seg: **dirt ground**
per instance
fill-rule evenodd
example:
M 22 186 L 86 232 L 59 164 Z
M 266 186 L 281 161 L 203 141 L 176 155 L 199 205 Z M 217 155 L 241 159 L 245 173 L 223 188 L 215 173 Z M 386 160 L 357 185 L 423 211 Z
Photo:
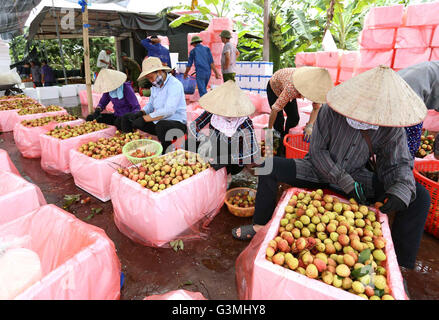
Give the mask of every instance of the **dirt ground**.
M 252 219 L 234 217 L 224 206 L 208 227 L 206 240 L 198 240 L 185 243 L 184 250 L 176 252 L 171 249 L 146 247 L 132 241 L 118 230 L 113 220 L 113 214 L 111 200 L 104 203 L 92 196 L 88 204 L 76 204 L 72 206 L 72 213 L 78 218 L 103 229 L 115 245 L 125 278 L 121 294 L 121 300 L 138 300 L 150 295 L 163 293 L 181 288 L 188 290 L 201 292 L 207 299 L 238 299 L 235 278 L 235 260 L 248 243 L 233 239 L 231 229 L 236 226 L 249 223 Z M 15 145 L 12 132 L 0 134 L 0 148 L 6 150 L 20 173 L 24 178 L 40 187 L 48 203 L 63 207 L 65 194 L 80 194 L 82 199 L 90 195 L 76 187 L 71 175 L 52 176 L 41 169 L 40 159 L 24 159 Z M 424 232 L 415 270 L 404 271 L 403 276 L 407 281 L 410 298 L 416 300 L 427 299 L 432 300 L 439 299 L 439 240 Z M 253 177 L 244 174 L 236 176 L 231 186 L 254 186 L 257 180 Z M 93 206 L 103 208 L 102 214 L 96 215 L 87 220 Z

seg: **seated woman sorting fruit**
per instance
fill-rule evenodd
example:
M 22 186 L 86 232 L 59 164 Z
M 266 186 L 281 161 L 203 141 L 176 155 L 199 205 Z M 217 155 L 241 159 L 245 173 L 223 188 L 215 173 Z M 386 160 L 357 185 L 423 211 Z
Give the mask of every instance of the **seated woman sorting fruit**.
M 140 110 L 140 106 L 134 91 L 129 82 L 125 82 L 127 78 L 127 75 L 119 71 L 108 69 L 102 69 L 99 73 L 94 86 L 94 91 L 103 94 L 93 114 L 87 116 L 86 121 L 91 121 L 95 120 L 98 122 L 116 126 L 118 130 L 129 131 L 126 127 L 127 123 L 123 121 L 123 116 L 128 113 L 135 112 Z M 112 102 L 114 107 L 114 113 L 102 113 L 102 112 L 110 102 Z
M 140 80 L 145 77 L 153 84 L 149 101 L 143 110 L 133 113 L 127 114 L 123 119 L 132 124 L 132 129 L 138 129 L 153 135 L 156 135 L 163 147 L 163 153 L 169 152 L 168 148 L 171 144 L 173 139 L 177 139 L 185 135 L 187 131 L 186 122 L 186 104 L 184 90 L 182 83 L 168 72 L 172 70 L 169 67 L 163 66 L 159 58 L 153 57 L 149 57 L 142 62 L 142 72 L 137 80 Z
M 304 159 L 287 159 L 274 157 L 273 171 L 269 174 L 259 176 L 253 220 L 253 224 L 233 229 L 232 233 L 234 237 L 243 240 L 251 239 L 258 230 L 270 220 L 275 208 L 279 181 L 295 187 L 319 189 L 329 188 L 346 197 L 355 199 L 361 205 L 386 200 L 380 211 L 386 214 L 396 212 L 392 228 L 392 238 L 400 267 L 414 268 L 414 266 L 430 204 L 430 196 L 426 189 L 413 178 L 413 162 L 408 149 L 404 129 L 396 126 L 409 126 L 420 122 L 425 118 L 427 110 L 423 102 L 394 71 L 387 67 L 380 66 L 359 75 L 330 90 L 327 96 L 328 104 L 321 107 L 314 127 L 309 151 Z
M 313 109 L 309 121 L 304 130 L 304 140 L 309 141 L 312 132 L 312 128 L 318 113 L 321 104 L 326 102 L 325 95 L 333 86 L 333 82 L 329 73 L 326 69 L 317 67 L 303 67 L 299 68 L 286 68 L 276 71 L 271 78 L 267 85 L 267 96 L 271 111 L 268 126 L 269 130 L 273 128 L 280 133 L 281 141 L 288 132 L 298 124 L 300 119 L 296 99 L 305 98 L 313 101 Z M 280 155 L 285 155 L 284 145 L 281 143 L 278 150 Z M 283 112 L 284 110 L 287 116 L 285 121 Z
M 205 158 L 209 159 L 211 165 L 216 171 L 226 166 L 227 174 L 238 174 L 245 166 L 257 163 L 260 157 L 259 147 L 255 135 L 252 121 L 248 116 L 254 113 L 255 108 L 248 96 L 243 92 L 232 79 L 222 85 L 212 90 L 199 99 L 200 106 L 206 110 L 194 121 L 189 126 L 190 135 L 189 138 L 189 151 L 192 147 L 191 142 L 195 140 L 200 141 L 201 144 L 198 149 L 198 153 Z M 209 123 L 210 135 L 207 137 L 199 132 Z

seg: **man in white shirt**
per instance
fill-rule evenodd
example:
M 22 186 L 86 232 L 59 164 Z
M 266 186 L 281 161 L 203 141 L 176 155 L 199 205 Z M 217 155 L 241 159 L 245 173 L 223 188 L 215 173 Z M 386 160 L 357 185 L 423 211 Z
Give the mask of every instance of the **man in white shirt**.
M 111 57 L 112 50 L 108 48 L 101 50 L 98 56 L 97 63 L 97 67 L 99 68 L 99 72 L 102 68 L 103 69 L 111 68 Z
M 236 60 L 239 55 L 239 51 L 236 48 L 230 41 L 231 37 L 232 37 L 230 31 L 226 30 L 223 30 L 220 35 L 222 41 L 224 45 L 221 57 L 221 66 L 223 77 L 224 82 L 231 80 L 235 81 L 236 67 Z

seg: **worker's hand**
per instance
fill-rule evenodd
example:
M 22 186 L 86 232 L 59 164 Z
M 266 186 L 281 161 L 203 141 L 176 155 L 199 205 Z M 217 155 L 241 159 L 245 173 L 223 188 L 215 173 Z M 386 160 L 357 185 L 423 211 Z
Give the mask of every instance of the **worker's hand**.
M 216 73 L 215 77 L 217 78 L 215 79 L 220 79 L 220 74 L 218 73 Z
M 349 194 L 349 197 L 354 199 L 356 200 L 358 204 L 366 205 L 367 203 L 367 199 L 364 192 L 363 185 L 360 183 L 355 181 L 354 188 Z
M 184 73 L 183 77 L 185 78 L 183 79 L 187 79 L 188 75 L 187 73 Z
M 92 121 L 98 118 L 101 113 L 101 108 L 97 107 L 93 113 L 88 115 L 86 118 L 86 121 Z
M 210 158 L 211 158 L 212 144 L 210 140 L 210 139 L 206 138 L 208 139 L 203 142 L 202 142 L 198 148 L 197 152 L 205 161 L 209 162 Z
M 312 134 L 313 124 L 307 124 L 304 129 L 303 131 L 304 137 L 303 136 L 303 141 L 310 142 L 310 139 Z
M 403 210 L 407 208 L 406 204 L 400 199 L 396 196 L 391 194 L 387 194 L 386 193 L 384 202 L 385 202 L 383 206 L 379 208 L 380 211 L 384 213 L 389 213 L 398 212 Z

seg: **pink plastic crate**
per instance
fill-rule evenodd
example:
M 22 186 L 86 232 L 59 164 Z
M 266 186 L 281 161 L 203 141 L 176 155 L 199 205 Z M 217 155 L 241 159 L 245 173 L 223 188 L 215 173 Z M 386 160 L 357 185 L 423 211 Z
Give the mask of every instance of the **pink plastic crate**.
M 307 66 L 315 66 L 316 64 L 316 52 L 298 52 L 295 57 L 295 61 L 296 67 Z
M 360 56 L 358 66 L 359 69 L 370 69 L 378 66 L 383 65 L 391 67 L 394 53 L 394 50 L 370 50 L 360 49 Z
M 406 48 L 429 47 L 431 42 L 433 31 L 433 26 L 426 26 L 424 27 L 406 27 L 398 28 L 396 38 L 395 44 L 395 48 Z
M 395 36 L 396 28 L 387 28 L 385 29 L 363 29 L 360 34 L 359 40 L 360 48 L 365 49 L 393 49 L 394 47 Z
M 385 28 L 398 27 L 402 25 L 403 21 L 404 5 L 393 5 L 395 6 L 372 7 L 365 17 L 364 24 L 364 29 L 377 28 Z
M 436 25 L 432 38 L 431 43 L 431 47 L 439 47 L 439 24 L 437 27 Z
M 320 51 L 316 53 L 316 66 L 318 67 L 333 68 L 337 68 L 339 64 L 340 60 L 340 53 L 337 51 Z
M 430 59 L 429 61 L 434 61 L 439 60 L 439 48 L 432 48 Z
M 406 15 L 405 26 L 416 26 L 435 25 L 439 24 L 439 1 L 429 3 L 415 4 L 407 6 L 406 11 Z
M 395 51 L 394 68 L 405 68 L 418 63 L 426 61 L 429 61 L 431 52 L 431 48 L 407 48 L 403 49 L 396 49 Z
M 223 43 L 212 43 L 210 47 L 213 57 L 217 56 L 221 56 L 221 55 L 224 45 Z
M 223 30 L 227 30 L 232 31 L 233 27 L 233 22 L 231 19 L 227 18 L 213 18 L 210 23 L 208 27 L 208 30 L 211 31 L 217 31 L 221 32 Z
M 203 44 L 209 46 L 212 41 L 212 32 L 208 31 L 201 31 L 199 34 L 200 38 L 203 40 Z M 189 42 L 190 44 L 190 41 Z

